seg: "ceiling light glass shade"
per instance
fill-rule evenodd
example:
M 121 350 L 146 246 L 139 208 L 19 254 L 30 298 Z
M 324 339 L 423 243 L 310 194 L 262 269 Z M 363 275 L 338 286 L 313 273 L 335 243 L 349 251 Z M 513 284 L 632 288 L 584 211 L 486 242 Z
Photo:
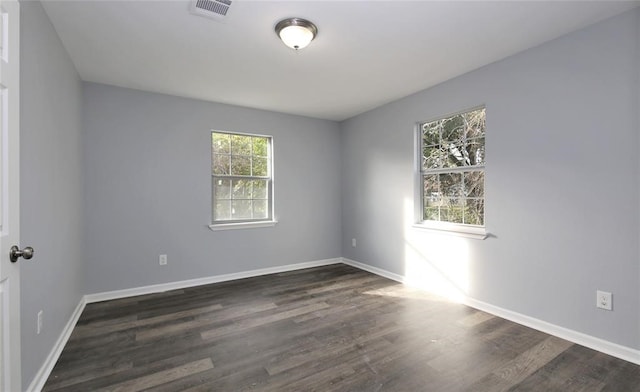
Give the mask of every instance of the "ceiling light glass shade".
M 274 29 L 282 41 L 289 47 L 296 50 L 304 48 L 314 39 L 317 34 L 317 27 L 312 22 L 299 18 L 291 18 L 280 21 Z
M 280 31 L 280 37 L 283 42 L 288 46 L 294 49 L 301 49 L 307 46 L 311 41 L 314 37 L 312 32 L 305 27 L 297 26 L 290 26 L 285 28 Z

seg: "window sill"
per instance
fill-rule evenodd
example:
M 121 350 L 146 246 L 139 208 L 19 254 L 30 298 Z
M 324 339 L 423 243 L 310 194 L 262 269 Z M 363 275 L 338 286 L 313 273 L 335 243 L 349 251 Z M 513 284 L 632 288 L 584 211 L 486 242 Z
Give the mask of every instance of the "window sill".
M 421 230 L 430 231 L 436 233 L 445 234 L 474 239 L 483 240 L 490 236 L 485 227 L 475 227 L 451 224 L 452 225 L 440 224 L 420 223 L 416 223 L 411 227 Z
M 249 229 L 256 228 L 271 227 L 276 225 L 278 221 L 273 220 L 269 221 L 242 222 L 231 223 L 213 224 L 208 225 L 209 229 L 213 231 L 235 230 L 240 229 Z

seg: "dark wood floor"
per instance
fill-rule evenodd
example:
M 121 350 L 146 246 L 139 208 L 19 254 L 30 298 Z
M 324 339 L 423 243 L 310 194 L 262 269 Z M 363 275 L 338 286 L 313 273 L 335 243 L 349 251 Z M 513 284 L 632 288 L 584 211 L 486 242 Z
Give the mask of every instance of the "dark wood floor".
M 409 391 L 610 391 L 623 392 L 640 391 L 640 366 L 635 365 L 461 305 L 446 302 L 378 276 L 344 265 L 334 265 L 93 304 L 88 305 L 45 386 L 44 391 Z

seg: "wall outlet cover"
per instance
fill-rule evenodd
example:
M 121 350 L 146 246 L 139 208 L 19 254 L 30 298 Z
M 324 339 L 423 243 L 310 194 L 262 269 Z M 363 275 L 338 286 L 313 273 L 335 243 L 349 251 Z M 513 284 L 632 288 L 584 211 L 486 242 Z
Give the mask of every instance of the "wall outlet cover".
M 597 299 L 596 306 L 601 309 L 610 310 L 612 310 L 612 293 L 598 290 L 597 293 Z

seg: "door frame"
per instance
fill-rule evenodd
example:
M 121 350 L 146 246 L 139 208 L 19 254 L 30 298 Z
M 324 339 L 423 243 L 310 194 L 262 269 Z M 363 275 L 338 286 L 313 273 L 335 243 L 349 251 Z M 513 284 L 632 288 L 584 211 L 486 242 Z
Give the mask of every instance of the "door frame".
M 20 187 L 19 177 L 20 96 L 19 92 L 20 82 L 19 69 L 20 51 L 20 5 L 18 0 L 0 0 L 1 33 L 0 40 L 0 108 L 1 112 L 0 131 L 0 318 L 0 389 L 7 391 L 22 391 L 21 382 L 20 299 L 20 262 L 12 263 L 9 259 L 9 250 L 12 245 L 19 245 L 20 225 L 19 191 Z

